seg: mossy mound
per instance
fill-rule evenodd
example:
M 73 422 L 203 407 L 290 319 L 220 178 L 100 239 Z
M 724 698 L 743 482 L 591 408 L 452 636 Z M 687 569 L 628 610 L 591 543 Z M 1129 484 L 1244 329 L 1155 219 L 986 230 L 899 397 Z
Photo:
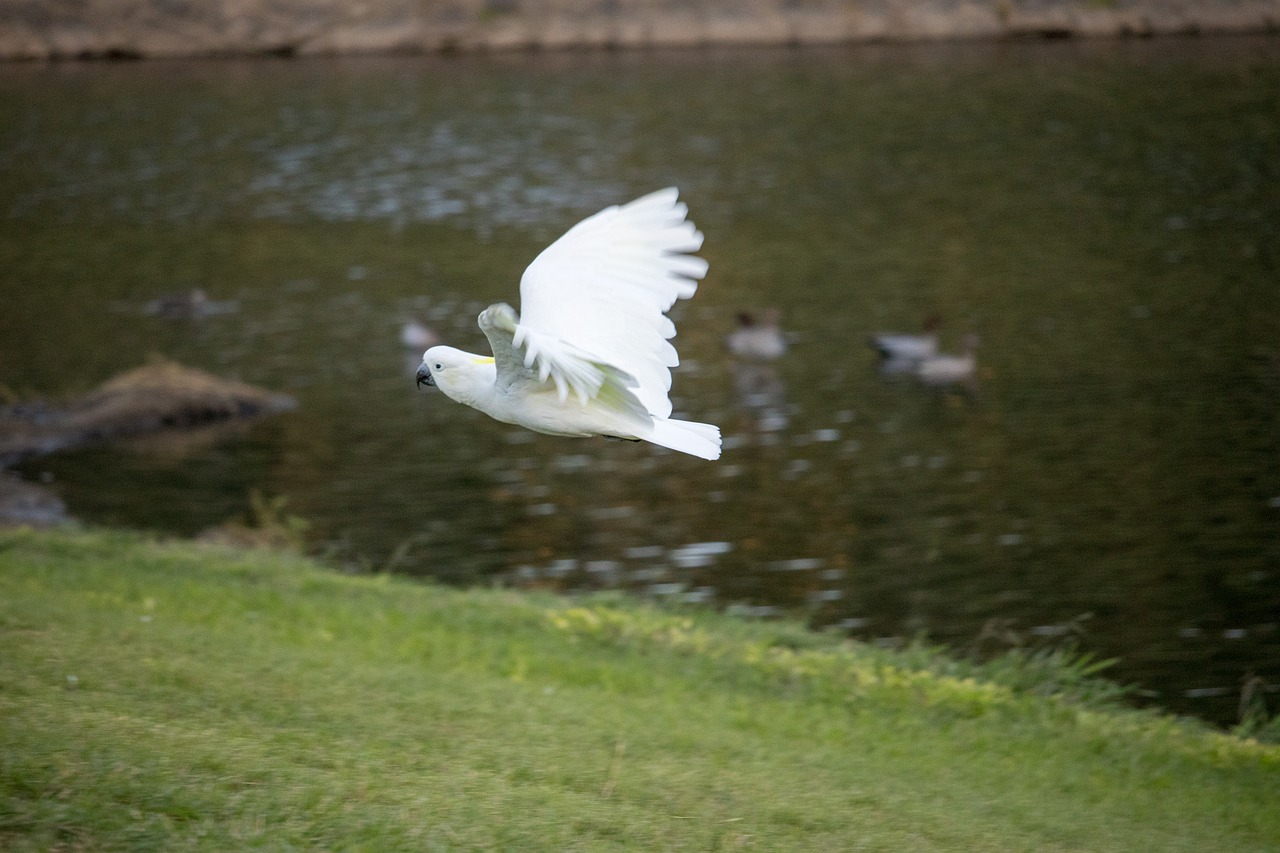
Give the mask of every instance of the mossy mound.
M 181 429 L 226 421 L 251 418 L 291 409 L 297 404 L 289 397 L 161 359 L 114 377 L 95 390 L 61 405 L 45 402 L 32 402 L 0 407 L 0 465 L 12 464 L 22 459 L 101 441 L 142 435 L 168 429 Z

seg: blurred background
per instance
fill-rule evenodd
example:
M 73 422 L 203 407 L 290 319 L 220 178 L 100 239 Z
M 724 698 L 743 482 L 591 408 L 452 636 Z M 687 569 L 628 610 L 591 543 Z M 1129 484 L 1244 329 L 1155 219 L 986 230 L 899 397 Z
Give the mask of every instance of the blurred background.
M 923 636 L 973 654 L 1066 643 L 1119 662 L 1108 674 L 1141 687 L 1138 700 L 1232 724 L 1247 684 L 1256 697 L 1280 680 L 1280 43 L 1273 36 L 549 52 L 0 65 L 0 393 L 10 407 L 79 395 L 155 356 L 293 396 L 294 411 L 177 439 L 117 442 L 22 460 L 8 474 L 50 492 L 81 520 L 188 536 L 228 522 L 285 526 L 302 546 L 347 571 L 395 571 L 458 583 L 582 590 L 606 588 L 763 616 L 786 614 L 885 645 Z M 677 415 L 721 425 L 724 457 L 712 464 L 643 444 L 549 438 L 496 423 L 412 381 L 422 351 L 433 339 L 484 352 L 475 317 L 490 301 L 517 301 L 519 274 L 538 251 L 584 215 L 670 184 L 680 188 L 712 266 L 695 299 L 675 308 L 681 362 L 672 387 Z M 910 335 L 926 352 L 903 357 L 877 335 Z

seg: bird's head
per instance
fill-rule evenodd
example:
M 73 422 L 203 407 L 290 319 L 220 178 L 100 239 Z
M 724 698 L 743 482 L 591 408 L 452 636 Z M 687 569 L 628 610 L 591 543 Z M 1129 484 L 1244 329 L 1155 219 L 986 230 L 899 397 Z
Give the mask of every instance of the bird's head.
M 467 397 L 481 385 L 492 384 L 495 370 L 493 358 L 475 355 L 447 346 L 436 346 L 427 350 L 416 373 L 418 387 L 424 384 L 438 387 L 449 396 L 457 400 Z
M 453 348 L 444 346 L 434 346 L 426 351 L 416 373 L 416 381 L 419 388 L 423 385 L 434 386 L 440 385 L 441 379 L 447 382 L 446 371 L 456 366 L 459 361 L 458 356 L 462 354 Z

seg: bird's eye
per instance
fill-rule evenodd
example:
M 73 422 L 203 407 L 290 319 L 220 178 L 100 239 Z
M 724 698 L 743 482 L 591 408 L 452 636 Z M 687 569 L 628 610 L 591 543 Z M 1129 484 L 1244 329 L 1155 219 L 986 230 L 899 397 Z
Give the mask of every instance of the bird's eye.
M 433 366 L 435 370 L 441 370 L 443 369 L 443 365 L 441 363 L 437 363 Z

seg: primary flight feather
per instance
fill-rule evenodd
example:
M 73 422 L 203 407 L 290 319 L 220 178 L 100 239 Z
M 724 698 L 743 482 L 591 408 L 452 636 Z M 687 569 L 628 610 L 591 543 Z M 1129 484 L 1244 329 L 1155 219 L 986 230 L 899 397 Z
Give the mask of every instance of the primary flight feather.
M 490 342 L 492 358 L 442 345 L 427 349 L 417 373 L 418 384 L 433 384 L 455 401 L 474 407 L 497 420 L 551 435 L 583 437 L 596 435 L 646 441 L 707 459 L 718 459 L 721 447 L 720 430 L 714 425 L 671 419 L 670 368 L 680 363 L 671 339 L 677 331 L 666 313 L 677 300 L 692 297 L 709 264 L 693 254 L 701 248 L 703 236 L 686 218 L 687 208 L 670 187 L 619 206 L 609 207 L 577 224 L 537 256 L 523 274 L 520 285 L 521 315 L 505 303 L 492 304 L 479 315 L 478 324 Z

